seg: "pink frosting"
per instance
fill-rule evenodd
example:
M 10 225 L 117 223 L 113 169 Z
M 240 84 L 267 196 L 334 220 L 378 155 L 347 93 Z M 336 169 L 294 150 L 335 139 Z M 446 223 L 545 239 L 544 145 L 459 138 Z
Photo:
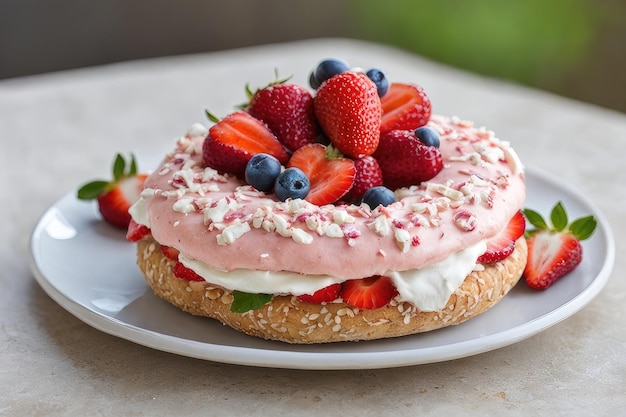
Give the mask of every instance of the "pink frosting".
M 154 238 L 163 245 L 175 247 L 187 256 L 222 270 L 245 269 L 272 271 L 289 271 L 304 274 L 322 274 L 348 279 L 366 277 L 392 271 L 419 269 L 495 235 L 522 206 L 525 198 L 523 167 L 512 148 L 485 129 L 474 127 L 472 123 L 435 115 L 428 124 L 440 133 L 444 168 L 436 177 L 424 184 L 395 190 L 399 201 L 385 208 L 371 209 L 366 205 L 331 205 L 319 207 L 301 200 L 280 202 L 271 194 L 263 194 L 233 177 L 220 175 L 201 164 L 202 135 L 188 135 L 178 140 L 176 149 L 168 154 L 157 170 L 148 177 L 139 207 L 143 215 L 134 215 L 135 220 L 150 227 Z

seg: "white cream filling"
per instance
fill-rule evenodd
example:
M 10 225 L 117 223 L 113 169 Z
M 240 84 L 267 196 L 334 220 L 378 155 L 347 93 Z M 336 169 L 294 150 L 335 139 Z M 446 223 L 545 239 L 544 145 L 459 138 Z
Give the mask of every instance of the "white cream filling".
M 481 242 L 451 255 L 442 261 L 418 270 L 399 271 L 388 271 L 385 275 L 392 279 L 399 293 L 399 300 L 412 303 L 419 309 L 423 311 L 436 311 L 445 306 L 450 296 L 460 286 L 467 276 L 476 267 L 476 258 L 486 250 L 485 242 Z M 275 272 L 258 270 L 238 269 L 227 271 L 218 270 L 202 262 L 190 258 L 181 253 L 178 260 L 186 267 L 191 269 L 211 283 L 230 289 L 251 293 L 288 294 L 298 295 L 311 294 L 318 290 L 334 283 L 341 283 L 344 279 L 323 275 L 305 275 L 287 271 Z

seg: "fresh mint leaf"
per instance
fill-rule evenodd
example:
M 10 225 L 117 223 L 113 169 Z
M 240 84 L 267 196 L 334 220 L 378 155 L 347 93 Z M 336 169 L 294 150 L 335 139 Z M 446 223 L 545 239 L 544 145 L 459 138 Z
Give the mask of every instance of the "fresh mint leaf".
M 248 293 L 240 291 L 235 290 L 233 293 L 233 301 L 231 304 L 230 311 L 237 313 L 244 313 L 251 310 L 255 310 L 261 307 L 271 301 L 272 296 L 267 294 L 260 294 Z

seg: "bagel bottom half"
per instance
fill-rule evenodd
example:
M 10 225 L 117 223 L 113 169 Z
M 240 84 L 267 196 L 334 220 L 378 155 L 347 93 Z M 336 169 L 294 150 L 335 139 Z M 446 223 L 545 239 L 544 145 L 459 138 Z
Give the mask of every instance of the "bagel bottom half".
M 392 301 L 384 307 L 370 310 L 362 310 L 341 302 L 320 304 L 304 303 L 294 296 L 276 296 L 267 304 L 256 310 L 243 313 L 230 312 L 230 307 L 233 297 L 232 292 L 222 287 L 205 282 L 188 281 L 174 277 L 173 270 L 175 262 L 165 257 L 156 241 L 148 239 L 138 242 L 138 264 L 147 282 L 156 295 L 190 314 L 213 318 L 239 331 L 254 336 L 291 343 L 306 344 L 379 339 L 401 336 L 428 331 L 461 323 L 487 310 L 500 301 L 519 280 L 523 272 L 527 256 L 526 240 L 522 237 L 517 241 L 515 251 L 502 262 L 484 265 L 484 269 L 472 271 L 442 309 L 432 312 L 421 311 L 409 303 Z

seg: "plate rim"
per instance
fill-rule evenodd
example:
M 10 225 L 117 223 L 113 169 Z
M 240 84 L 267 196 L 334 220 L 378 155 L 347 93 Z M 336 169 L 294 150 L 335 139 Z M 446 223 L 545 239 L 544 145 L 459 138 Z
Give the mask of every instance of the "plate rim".
M 571 184 L 556 179 L 554 175 L 541 169 L 525 167 L 525 172 L 543 183 L 562 190 L 579 201 L 581 205 L 588 207 L 596 218 L 604 236 L 603 243 L 607 250 L 602 267 L 592 281 L 581 291 L 569 300 L 543 315 L 511 328 L 480 338 L 444 345 L 394 351 L 360 352 L 302 352 L 287 350 L 264 349 L 252 347 L 221 345 L 164 334 L 137 326 L 88 308 L 66 295 L 46 277 L 37 261 L 36 248 L 38 234 L 42 231 L 45 218 L 64 199 L 74 192 L 65 194 L 46 209 L 36 222 L 29 239 L 29 266 L 36 280 L 46 294 L 67 311 L 88 325 L 103 332 L 153 349 L 198 359 L 230 364 L 261 367 L 315 370 L 339 370 L 393 368 L 448 361 L 471 356 L 501 348 L 531 337 L 564 320 L 582 309 L 602 291 L 611 276 L 615 259 L 615 243 L 610 224 L 602 211 Z M 256 354 L 262 353 L 260 358 L 249 354 L 252 350 Z

